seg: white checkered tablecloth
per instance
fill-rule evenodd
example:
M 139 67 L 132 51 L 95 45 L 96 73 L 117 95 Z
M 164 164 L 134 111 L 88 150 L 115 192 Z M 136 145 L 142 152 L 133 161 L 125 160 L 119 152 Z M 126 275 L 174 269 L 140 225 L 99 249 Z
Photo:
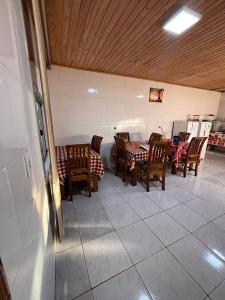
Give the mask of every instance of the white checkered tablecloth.
M 66 176 L 66 163 L 67 157 L 66 146 L 56 146 L 57 165 L 60 183 L 64 185 L 64 183 Z M 91 173 L 95 175 L 102 176 L 100 177 L 104 176 L 104 168 L 102 160 L 100 155 L 95 152 L 95 151 L 91 149 L 90 153 L 91 163 Z

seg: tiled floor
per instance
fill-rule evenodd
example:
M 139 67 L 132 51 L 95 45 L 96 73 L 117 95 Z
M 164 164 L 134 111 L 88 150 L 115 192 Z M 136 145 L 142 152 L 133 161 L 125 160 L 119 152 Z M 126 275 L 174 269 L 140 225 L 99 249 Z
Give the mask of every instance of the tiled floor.
M 201 165 L 199 177 L 189 175 L 185 180 L 182 176 L 168 174 L 167 178 L 166 191 L 162 191 L 159 185 L 152 186 L 149 193 L 139 184 L 135 187 L 125 185 L 120 178 L 108 172 L 100 182 L 100 190 L 90 198 L 83 196 L 74 196 L 73 202 L 63 201 L 63 208 L 65 227 L 65 235 L 63 243 L 57 246 L 56 263 L 56 299 L 61 300 L 155 300 L 196 300 L 200 299 L 225 300 L 225 156 L 216 154 L 208 153 L 207 158 Z

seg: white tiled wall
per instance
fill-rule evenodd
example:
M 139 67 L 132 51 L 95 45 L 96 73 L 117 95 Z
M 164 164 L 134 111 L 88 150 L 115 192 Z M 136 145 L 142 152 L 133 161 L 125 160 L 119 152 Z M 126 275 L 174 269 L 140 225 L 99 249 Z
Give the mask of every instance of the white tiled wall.
M 139 140 L 147 140 L 151 132 L 155 131 L 160 133 L 159 126 L 162 126 L 168 137 L 171 137 L 172 123 L 175 120 L 179 120 L 186 119 L 188 114 L 202 114 L 211 113 L 216 114 L 218 109 L 220 93 L 151 81 L 111 75 L 100 73 L 84 71 L 55 66 L 48 73 L 49 80 L 54 128 L 55 138 L 57 144 L 63 144 L 85 142 L 90 141 L 93 134 L 103 135 L 103 142 L 102 153 L 107 163 L 109 160 L 111 144 L 116 131 L 130 131 L 132 139 Z M 150 87 L 165 88 L 165 100 L 162 104 L 158 103 L 149 103 L 148 99 Z M 97 88 L 98 94 L 88 94 L 88 88 Z M 137 96 L 143 94 L 145 99 L 138 99 Z
M 0 254 L 6 273 L 13 299 L 18 300 L 49 300 L 54 299 L 54 280 L 55 276 L 54 263 L 53 242 L 48 220 L 49 213 L 38 134 L 34 100 L 32 90 L 32 85 L 27 54 L 25 34 L 20 0 L 0 0 L 0 121 L 1 132 L 0 137 Z M 24 158 L 31 161 L 31 167 L 26 173 Z

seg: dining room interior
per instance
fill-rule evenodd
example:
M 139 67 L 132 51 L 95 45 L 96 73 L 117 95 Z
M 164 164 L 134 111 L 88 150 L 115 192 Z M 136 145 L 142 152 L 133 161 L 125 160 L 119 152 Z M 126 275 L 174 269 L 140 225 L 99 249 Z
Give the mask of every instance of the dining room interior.
M 225 38 L 225 0 L 75 0 L 0 0 L 0 97 L 2 105 L 0 112 L 1 133 L 0 148 L 0 299 L 32 300 L 225 300 Z

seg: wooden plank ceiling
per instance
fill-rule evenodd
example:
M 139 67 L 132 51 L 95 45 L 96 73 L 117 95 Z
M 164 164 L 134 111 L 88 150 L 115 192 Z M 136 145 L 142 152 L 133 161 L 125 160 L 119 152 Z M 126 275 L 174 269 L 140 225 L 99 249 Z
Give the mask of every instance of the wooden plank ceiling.
M 225 0 L 189 0 L 185 1 L 177 0 L 46 0 L 46 11 L 52 64 L 54 64 L 76 68 L 103 72 L 153 80 L 218 91 L 225 91 Z M 202 18 L 200 22 L 182 35 L 174 36 L 161 29 L 165 21 L 183 4 L 201 14 Z

